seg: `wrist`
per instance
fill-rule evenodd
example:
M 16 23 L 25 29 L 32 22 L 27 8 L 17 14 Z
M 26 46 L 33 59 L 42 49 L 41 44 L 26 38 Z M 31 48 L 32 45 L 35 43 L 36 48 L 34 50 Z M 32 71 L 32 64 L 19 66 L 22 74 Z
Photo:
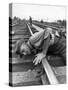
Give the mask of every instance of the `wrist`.
M 44 59 L 46 56 L 46 54 L 42 53 L 41 54 L 43 57 Z

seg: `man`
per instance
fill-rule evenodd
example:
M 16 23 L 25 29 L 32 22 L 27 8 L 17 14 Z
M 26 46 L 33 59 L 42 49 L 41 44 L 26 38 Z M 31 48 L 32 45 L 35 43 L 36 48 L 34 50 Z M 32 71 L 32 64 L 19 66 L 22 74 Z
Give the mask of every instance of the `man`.
M 21 56 L 22 54 L 25 55 L 29 54 L 34 53 L 36 57 L 35 58 L 33 62 L 34 64 L 35 62 L 35 66 L 36 65 L 41 62 L 41 60 L 47 56 L 48 55 L 54 55 L 59 56 L 64 60 L 66 60 L 66 39 L 63 37 L 61 38 L 55 34 L 54 35 L 51 28 L 46 28 L 46 30 L 35 33 L 34 35 L 30 37 L 27 43 L 24 42 L 24 44 L 22 40 L 20 40 L 17 44 L 16 49 L 16 53 L 20 54 Z

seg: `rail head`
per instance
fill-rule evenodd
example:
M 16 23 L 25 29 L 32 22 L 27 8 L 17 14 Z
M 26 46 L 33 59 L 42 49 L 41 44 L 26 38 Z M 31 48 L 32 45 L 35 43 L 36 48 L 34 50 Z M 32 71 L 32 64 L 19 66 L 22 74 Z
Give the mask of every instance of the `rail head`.
M 59 84 L 59 83 L 53 71 L 46 58 L 45 57 L 42 61 L 43 66 L 48 78 L 50 84 L 54 85 L 55 84 Z
M 26 24 L 29 30 L 31 35 L 33 36 L 34 35 L 29 25 L 27 24 Z

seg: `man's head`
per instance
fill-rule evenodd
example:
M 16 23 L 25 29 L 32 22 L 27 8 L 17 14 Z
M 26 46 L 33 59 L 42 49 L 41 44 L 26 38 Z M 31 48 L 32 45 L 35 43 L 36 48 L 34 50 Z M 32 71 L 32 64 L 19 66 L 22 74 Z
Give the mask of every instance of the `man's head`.
M 27 44 L 28 43 L 22 43 L 21 47 L 20 48 L 20 52 L 24 55 L 30 54 L 30 49 Z
M 23 40 L 19 40 L 16 45 L 16 54 L 21 55 L 25 55 L 30 54 L 30 49 L 27 44 L 28 43 L 23 42 Z

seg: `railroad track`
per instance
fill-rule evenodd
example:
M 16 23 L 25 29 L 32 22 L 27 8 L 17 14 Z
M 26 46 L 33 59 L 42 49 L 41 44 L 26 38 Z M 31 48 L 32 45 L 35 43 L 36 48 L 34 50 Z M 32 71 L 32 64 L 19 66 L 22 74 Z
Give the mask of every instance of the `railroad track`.
M 40 77 L 42 78 L 38 77 L 35 76 L 37 76 L 37 72 L 35 71 L 34 66 L 32 62 L 34 58 L 32 57 L 35 57 L 31 55 L 31 56 L 22 57 L 22 58 L 21 60 L 19 56 L 17 56 L 13 51 L 12 56 L 12 58 L 10 55 L 9 63 L 10 67 L 9 68 L 9 73 L 10 71 L 9 76 L 10 74 L 9 82 L 11 86 L 20 86 L 35 85 L 43 85 L 41 84 L 46 85 L 50 84 L 65 83 L 66 82 L 65 77 L 66 79 L 65 74 L 64 70 L 65 71 L 66 71 L 66 67 L 64 66 L 63 65 L 55 68 L 56 67 L 52 67 L 48 64 L 50 63 L 46 61 L 48 60 L 42 60 L 43 62 L 42 63 L 45 70 L 45 74 Z M 29 24 L 28 25 L 27 23 L 26 28 L 25 30 L 21 30 L 21 32 L 20 34 L 20 30 L 14 31 L 17 33 L 14 35 L 19 35 L 22 33 L 23 34 L 26 33 L 26 31 L 28 35 L 28 33 L 32 33 L 30 34 L 33 35 L 32 32 L 32 30 Z M 20 40 L 20 38 L 16 39 L 14 38 L 11 40 L 10 38 L 11 43 L 10 47 L 14 48 L 17 41 L 18 40 Z M 28 39 L 26 34 L 25 34 L 26 38 L 26 41 L 29 39 L 29 37 Z M 36 29 L 39 29 L 35 27 L 33 27 Z M 11 35 L 13 34 L 15 33 L 11 33 Z M 60 73 L 61 70 L 63 72 Z M 36 26 L 38 27 L 37 24 Z M 48 70 L 49 67 L 49 72 Z M 52 74 L 52 79 L 51 77 Z M 13 35 L 12 37 L 14 37 Z M 51 71 L 51 75 L 50 73 Z M 11 77 L 12 75 L 12 79 Z M 58 76 L 58 80 L 57 78 Z M 52 80 L 53 78 L 53 82 Z M 23 40 L 23 37 L 22 38 Z M 60 68 L 60 71 L 59 70 Z

